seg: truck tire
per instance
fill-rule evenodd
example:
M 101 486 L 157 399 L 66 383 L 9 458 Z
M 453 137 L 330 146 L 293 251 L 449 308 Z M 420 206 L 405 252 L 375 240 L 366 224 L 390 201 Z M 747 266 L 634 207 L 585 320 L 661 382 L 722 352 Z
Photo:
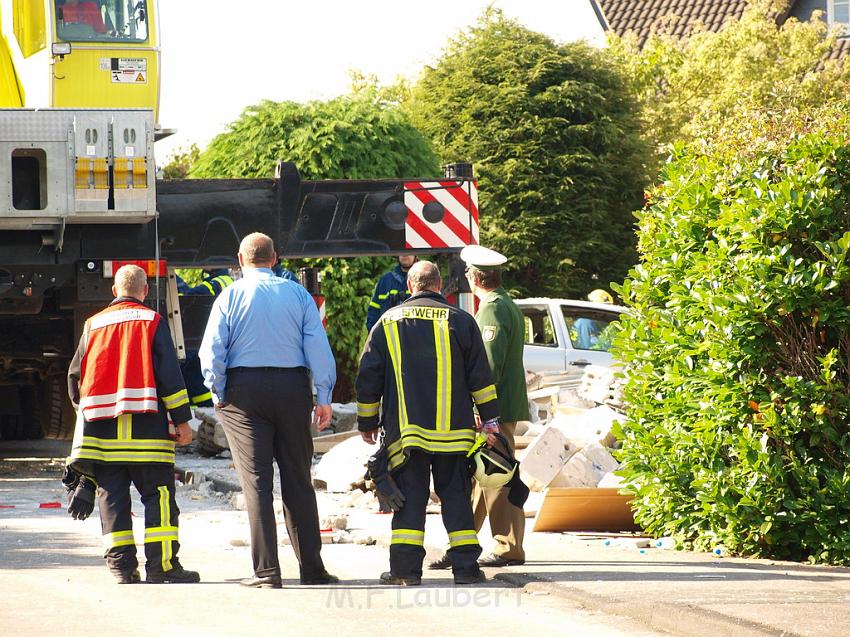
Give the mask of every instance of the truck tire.
M 202 420 L 198 428 L 197 435 L 195 443 L 197 452 L 202 456 L 207 457 L 214 457 L 226 449 L 218 445 L 214 442 L 215 426 L 211 423 Z
M 64 375 L 50 375 L 41 385 L 39 394 L 41 398 L 40 402 L 43 406 L 41 425 L 45 438 L 64 440 L 68 440 L 73 437 L 76 415 L 67 392 L 66 379 Z

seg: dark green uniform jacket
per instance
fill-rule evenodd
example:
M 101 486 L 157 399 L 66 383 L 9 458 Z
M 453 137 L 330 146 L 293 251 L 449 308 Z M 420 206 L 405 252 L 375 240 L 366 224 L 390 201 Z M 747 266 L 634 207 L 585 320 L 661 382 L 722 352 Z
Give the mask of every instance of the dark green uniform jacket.
M 499 287 L 488 294 L 481 302 L 475 318 L 481 331 L 486 351 L 500 403 L 502 422 L 513 422 L 529 419 L 527 391 L 523 361 L 524 339 L 524 319 L 522 313 L 503 288 Z
M 390 468 L 395 470 L 405 462 L 408 451 L 414 448 L 433 453 L 466 453 L 475 441 L 473 400 L 483 421 L 499 416 L 499 403 L 479 330 L 473 318 L 467 313 L 452 306 L 438 293 L 424 292 L 387 311 L 370 333 L 361 358 L 356 384 L 359 431 L 370 431 L 380 426 L 384 428 Z

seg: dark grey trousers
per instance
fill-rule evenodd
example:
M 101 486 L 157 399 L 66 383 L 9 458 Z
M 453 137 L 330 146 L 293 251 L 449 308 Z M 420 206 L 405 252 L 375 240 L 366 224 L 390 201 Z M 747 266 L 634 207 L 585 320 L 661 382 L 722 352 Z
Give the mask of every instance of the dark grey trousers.
M 295 555 L 299 562 L 301 579 L 316 578 L 324 573 L 316 497 L 312 486 L 311 471 L 313 448 L 310 427 L 312 396 L 308 371 L 303 368 L 234 368 L 227 370 L 226 405 L 217 411 L 225 430 L 245 497 L 249 517 L 254 574 L 263 577 L 280 574 L 276 522 L 273 506 L 273 462 L 277 463 L 280 473 L 284 518 Z

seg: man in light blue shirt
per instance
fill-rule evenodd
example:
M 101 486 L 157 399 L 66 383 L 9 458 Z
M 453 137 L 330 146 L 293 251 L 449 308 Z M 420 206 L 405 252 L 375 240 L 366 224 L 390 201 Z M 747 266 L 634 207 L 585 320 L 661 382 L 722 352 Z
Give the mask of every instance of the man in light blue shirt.
M 277 277 L 271 269 L 278 259 L 270 237 L 255 232 L 242 239 L 238 256 L 243 276 L 219 295 L 213 305 L 199 353 L 203 374 L 227 436 L 246 499 L 250 525 L 254 577 L 241 581 L 244 586 L 281 588 L 281 573 L 277 551 L 276 522 L 273 507 L 273 461 L 280 469 L 284 515 L 290 540 L 300 566 L 300 577 L 303 584 L 330 584 L 339 580 L 326 572 L 320 553 L 321 543 L 316 499 L 310 472 L 313 454 L 310 413 L 312 408 L 311 375 L 318 395 L 312 423 L 321 431 L 331 423 L 331 396 L 336 378 L 335 363 L 315 302 L 305 288 L 294 282 Z

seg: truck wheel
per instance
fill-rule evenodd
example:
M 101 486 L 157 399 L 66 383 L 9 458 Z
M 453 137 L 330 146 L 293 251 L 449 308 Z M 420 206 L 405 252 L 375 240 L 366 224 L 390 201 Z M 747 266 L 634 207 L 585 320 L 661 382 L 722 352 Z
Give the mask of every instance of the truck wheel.
M 214 443 L 215 426 L 211 423 L 202 420 L 198 428 L 195 444 L 197 452 L 202 456 L 207 457 L 214 457 L 226 449 Z
M 67 393 L 67 387 L 64 375 L 50 375 L 41 385 L 41 396 L 42 414 L 41 425 L 45 438 L 67 440 L 72 439 L 76 420 L 76 415 Z

